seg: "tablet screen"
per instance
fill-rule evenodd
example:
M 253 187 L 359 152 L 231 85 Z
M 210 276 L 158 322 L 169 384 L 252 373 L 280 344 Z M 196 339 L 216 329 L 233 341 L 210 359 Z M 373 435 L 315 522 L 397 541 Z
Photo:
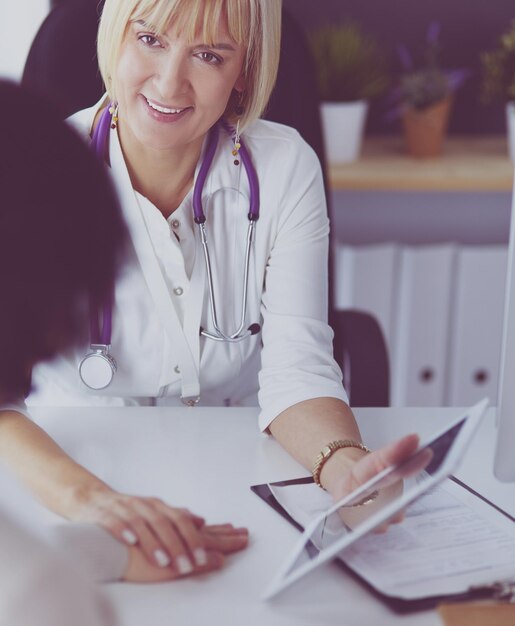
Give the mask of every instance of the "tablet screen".
M 466 416 L 456 423 L 450 428 L 419 448 L 416 453 L 395 467 L 387 468 L 372 481 L 364 492 L 348 496 L 330 508 L 325 515 L 319 516 L 307 526 L 303 536 L 304 544 L 297 557 L 283 573 L 283 579 L 297 578 L 296 570 L 305 569 L 308 562 L 313 561 L 326 560 L 323 553 L 330 552 L 332 557 L 342 556 L 347 546 L 353 542 L 354 536 L 358 535 L 367 521 L 371 523 L 373 517 L 379 520 L 371 525 L 378 532 L 384 531 L 384 522 L 393 511 L 405 510 L 406 500 L 413 501 L 435 482 L 435 478 L 467 420 Z M 333 552 L 337 543 L 345 545 L 341 550 Z M 273 489 L 276 496 L 279 490 Z M 348 541 L 343 540 L 346 536 Z

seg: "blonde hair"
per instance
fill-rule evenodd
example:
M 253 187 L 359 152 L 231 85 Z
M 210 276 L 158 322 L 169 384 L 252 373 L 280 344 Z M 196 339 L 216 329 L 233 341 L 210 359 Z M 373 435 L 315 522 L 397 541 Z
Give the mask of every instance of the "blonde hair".
M 199 32 L 206 43 L 213 44 L 221 21 L 225 18 L 231 38 L 238 44 L 246 47 L 246 55 L 243 67 L 243 72 L 246 86 L 240 97 L 232 97 L 229 101 L 225 114 L 226 119 L 234 122 L 236 106 L 241 105 L 244 113 L 239 118 L 242 129 L 263 114 L 275 84 L 280 54 L 281 0 L 106 0 L 100 22 L 97 47 L 100 70 L 109 98 L 116 101 L 115 69 L 130 21 L 142 20 L 152 25 L 158 35 L 165 32 L 172 19 L 180 32 L 192 41 Z

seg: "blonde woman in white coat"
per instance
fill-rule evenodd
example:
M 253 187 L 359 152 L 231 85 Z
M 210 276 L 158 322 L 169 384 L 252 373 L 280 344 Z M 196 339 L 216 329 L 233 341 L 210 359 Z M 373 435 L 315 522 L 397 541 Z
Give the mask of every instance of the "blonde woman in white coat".
M 341 384 L 341 374 L 332 356 L 332 333 L 326 322 L 328 224 L 320 168 L 312 151 L 293 129 L 259 120 L 273 88 L 279 59 L 281 0 L 106 0 L 101 20 L 98 41 L 99 62 L 107 93 L 99 104 L 72 119 L 88 141 L 94 136 L 107 110 L 112 109 L 111 129 L 100 151 L 116 184 L 133 243 L 132 256 L 115 286 L 110 357 L 116 358 L 117 368 L 109 385 L 100 390 L 85 389 L 78 374 L 85 349 L 33 372 L 37 389 L 28 404 L 69 405 L 181 404 L 181 400 L 209 405 L 260 405 L 259 428 L 275 437 L 303 466 L 311 470 L 322 449 L 333 441 L 350 440 L 354 443 L 338 449 L 319 469 L 317 479 L 336 498 L 388 465 L 405 457 L 418 446 L 414 435 L 368 455 Z M 183 574 L 195 573 L 205 566 L 207 545 L 201 518 L 160 501 L 116 492 L 70 460 L 28 422 L 13 419 L 2 435 L 8 439 L 12 465 L 26 461 L 25 473 L 33 487 L 52 509 L 73 520 L 97 522 L 121 541 L 134 542 L 150 562 Z M 202 330 L 215 335 L 208 278 L 193 212 L 193 192 L 211 131 L 221 121 L 220 136 L 209 172 L 200 194 L 205 215 L 220 325 L 230 335 L 240 318 L 249 204 L 254 194 L 239 145 L 247 149 L 259 180 L 260 211 L 249 256 L 248 295 L 244 327 L 245 338 L 235 342 L 218 341 L 201 334 Z M 49 468 L 44 480 L 32 481 L 37 465 Z

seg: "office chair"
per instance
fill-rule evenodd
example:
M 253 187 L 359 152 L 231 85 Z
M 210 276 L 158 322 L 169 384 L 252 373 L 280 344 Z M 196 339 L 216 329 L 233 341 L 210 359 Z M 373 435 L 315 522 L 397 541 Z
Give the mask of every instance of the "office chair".
M 46 18 L 35 38 L 28 56 L 21 82 L 54 101 L 64 117 L 92 105 L 101 98 L 103 89 L 96 58 L 96 33 L 103 3 L 92 0 L 61 0 Z M 303 30 L 287 11 L 283 10 L 281 57 L 277 83 L 264 118 L 294 127 L 313 148 L 321 162 L 330 215 L 330 191 L 327 180 L 325 155 L 319 110 L 319 99 L 315 63 Z M 333 305 L 333 268 L 330 245 L 329 300 L 329 322 L 335 332 L 334 343 L 335 357 L 343 371 L 344 382 L 352 406 L 389 406 L 389 370 L 386 346 L 378 323 L 370 314 L 357 311 L 336 311 Z
M 334 357 L 342 369 L 344 386 L 348 393 L 351 406 L 384 407 L 389 406 L 390 396 L 389 390 L 390 380 L 388 352 L 383 333 L 375 317 L 370 313 L 363 311 L 348 309 L 333 312 L 332 324 L 335 335 L 334 348 Z
M 67 0 L 59 3 L 47 16 L 35 37 L 27 58 L 22 78 L 22 84 L 41 94 L 54 103 L 64 118 L 97 102 L 103 94 L 103 85 L 98 68 L 96 56 L 96 34 L 103 1 L 99 4 L 96 0 Z

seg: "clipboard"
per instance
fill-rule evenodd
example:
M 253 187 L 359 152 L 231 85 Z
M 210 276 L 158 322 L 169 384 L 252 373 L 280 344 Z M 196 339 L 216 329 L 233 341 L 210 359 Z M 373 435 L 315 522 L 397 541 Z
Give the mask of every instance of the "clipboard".
M 494 528 L 489 525 L 494 515 L 496 524 L 503 512 L 458 481 L 449 479 L 484 414 L 487 402 L 483 401 L 426 442 L 412 457 L 394 468 L 388 468 L 352 494 L 328 508 L 328 495 L 312 485 L 312 477 L 253 486 L 252 490 L 279 514 L 303 533 L 266 593 L 265 598 L 272 597 L 316 567 L 332 559 L 396 612 L 403 613 L 431 608 L 443 601 L 479 600 L 489 598 L 515 601 L 515 534 L 510 515 Z M 399 476 L 403 478 L 405 491 L 371 510 L 357 523 L 354 511 L 360 511 L 359 503 L 377 487 L 383 495 L 391 482 L 399 483 Z M 370 531 L 410 503 L 406 520 L 402 525 L 390 528 L 386 542 Z M 496 558 L 488 559 L 491 541 L 498 541 L 500 536 L 507 549 Z M 417 538 L 421 528 L 419 546 L 402 543 L 411 528 Z M 441 527 L 431 535 L 432 524 L 449 523 L 450 532 L 440 538 Z M 447 562 L 436 562 L 430 548 L 435 547 L 434 554 L 444 555 L 446 539 L 449 546 Z M 480 512 L 470 515 L 471 503 L 482 502 Z M 471 551 L 462 538 L 468 535 L 473 538 Z M 454 549 L 455 538 L 463 546 Z M 432 567 L 434 571 L 432 580 L 429 574 Z M 477 547 L 476 564 L 473 552 Z M 425 457 L 425 465 L 419 463 Z M 475 530 L 479 531 L 476 542 Z
M 439 604 L 446 603 L 465 602 L 485 600 L 493 600 L 505 602 L 515 602 L 515 580 L 502 580 L 469 589 L 462 593 L 445 595 L 437 595 L 418 598 L 414 600 L 408 600 L 386 594 L 368 582 L 342 560 L 335 558 L 334 563 L 370 592 L 374 596 L 388 606 L 397 613 L 403 614 L 435 608 Z M 252 485 L 251 490 L 284 519 L 302 533 L 305 529 L 288 513 L 275 497 L 269 486 L 282 486 L 309 484 L 313 484 L 313 477 L 300 477 L 300 478 L 266 484 Z M 515 523 L 515 519 L 456 478 L 451 476 L 452 481 L 478 498 L 507 517 Z

